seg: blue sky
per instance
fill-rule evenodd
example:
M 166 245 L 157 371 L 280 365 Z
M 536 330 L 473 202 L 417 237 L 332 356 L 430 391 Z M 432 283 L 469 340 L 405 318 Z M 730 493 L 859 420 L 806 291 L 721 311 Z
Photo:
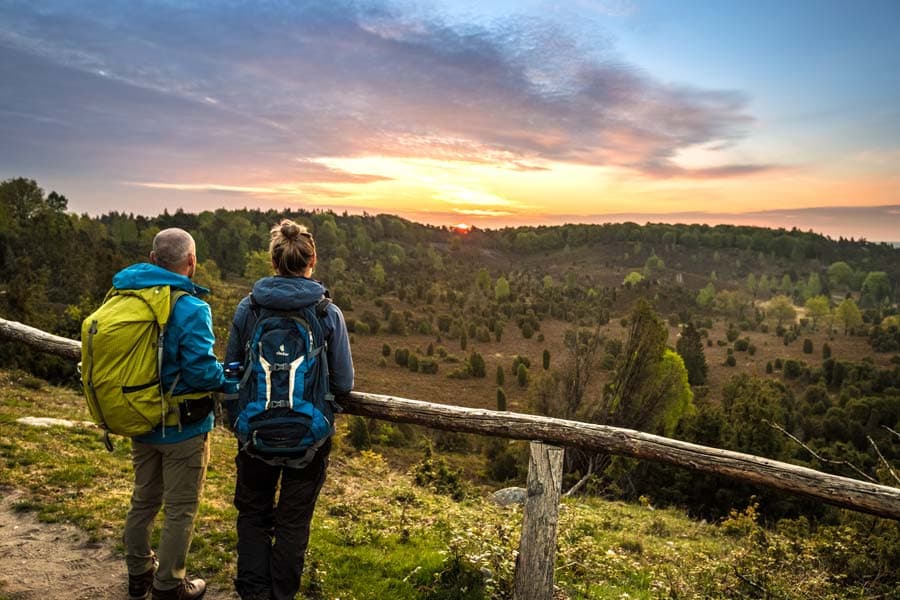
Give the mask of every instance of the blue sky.
M 746 221 L 773 226 L 802 224 L 829 234 L 894 240 L 900 216 L 900 1 L 653 1 L 635 0 L 379 2 L 145 2 L 0 2 L 0 178 L 27 176 L 68 196 L 72 210 L 94 214 L 119 209 L 154 214 L 164 209 L 271 206 L 395 213 L 430 223 L 473 222 L 482 226 L 574 220 L 601 221 L 627 214 L 646 220 Z

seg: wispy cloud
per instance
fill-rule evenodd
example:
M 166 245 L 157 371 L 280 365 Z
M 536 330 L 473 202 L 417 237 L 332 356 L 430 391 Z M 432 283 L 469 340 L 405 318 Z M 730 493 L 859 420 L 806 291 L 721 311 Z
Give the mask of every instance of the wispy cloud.
M 276 194 L 280 192 L 279 188 L 269 187 L 247 186 L 239 186 L 209 183 L 201 183 L 189 184 L 158 182 L 124 182 L 128 185 L 154 189 L 195 192 L 199 191 L 204 192 L 219 192 L 245 194 Z
M 59 161 L 93 161 L 125 165 L 143 179 L 162 173 L 166 180 L 187 165 L 216 164 L 223 170 L 273 168 L 295 170 L 301 179 L 323 183 L 375 181 L 379 175 L 351 177 L 327 172 L 310 160 L 323 156 L 433 157 L 440 160 L 501 163 L 512 169 L 539 169 L 544 161 L 623 167 L 654 177 L 731 177 L 768 170 L 771 165 L 739 164 L 694 171 L 679 168 L 672 160 L 681 148 L 698 144 L 731 144 L 744 138 L 753 123 L 746 96 L 736 91 L 701 89 L 659 81 L 627 63 L 589 53 L 552 24 L 532 19 L 511 20 L 500 25 L 450 24 L 437 13 L 408 15 L 386 4 L 343 2 L 301 4 L 119 2 L 11 4 L 0 5 L 0 56 L 8 84 L 0 94 L 0 128 L 18 138 L 35 134 L 34 128 L 10 121 L 9 113 L 35 111 L 48 122 L 58 120 L 76 124 L 71 136 L 55 140 Z M 590 3 L 598 10 L 628 12 L 632 2 L 610 0 Z

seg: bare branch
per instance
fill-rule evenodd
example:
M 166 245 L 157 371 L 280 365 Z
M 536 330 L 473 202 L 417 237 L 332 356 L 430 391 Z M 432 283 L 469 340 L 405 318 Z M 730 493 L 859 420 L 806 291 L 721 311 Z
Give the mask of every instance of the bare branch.
M 582 488 L 593 474 L 594 472 L 594 466 L 595 456 L 593 455 L 589 457 L 587 473 L 575 484 L 567 491 L 563 495 L 563 497 L 569 497 L 573 495 Z
M 891 475 L 897 484 L 900 485 L 900 478 L 885 458 L 881 452 L 878 446 L 873 439 L 869 436 L 866 437 L 875 450 L 878 456 L 882 463 L 888 470 Z
M 835 460 L 824 458 L 796 437 L 788 432 L 781 426 L 768 420 L 764 420 L 768 425 L 782 433 L 798 444 L 818 460 L 824 463 L 829 464 L 848 467 L 865 479 L 873 483 L 878 483 L 878 481 L 867 474 L 850 462 L 845 460 Z
M 900 438 L 900 433 L 899 433 L 890 427 L 886 426 L 887 425 L 882 425 L 882 428 L 886 430 L 899 438 Z

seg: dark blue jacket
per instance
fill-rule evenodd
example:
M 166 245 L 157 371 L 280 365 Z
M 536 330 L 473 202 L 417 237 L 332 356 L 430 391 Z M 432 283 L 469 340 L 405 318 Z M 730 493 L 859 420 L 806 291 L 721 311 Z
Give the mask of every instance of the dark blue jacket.
M 223 369 L 213 353 L 215 341 L 209 305 L 197 296 L 208 294 L 209 290 L 195 284 L 187 277 L 149 263 L 140 263 L 126 268 L 113 277 L 113 286 L 118 289 L 140 289 L 161 285 L 188 292 L 177 301 L 171 315 L 166 331 L 161 378 L 164 390 L 169 391 L 178 374 L 178 381 L 173 391 L 174 396 L 220 390 L 224 383 Z M 214 424 L 214 417 L 211 412 L 207 419 L 178 428 L 169 426 L 163 431 L 162 425 L 151 433 L 133 438 L 144 443 L 175 443 L 210 431 Z
M 252 294 L 254 300 L 260 307 L 283 311 L 300 309 L 318 302 L 324 297 L 325 289 L 320 282 L 302 277 L 291 277 L 273 276 L 260 279 L 253 285 Z M 327 350 L 327 357 L 330 374 L 331 393 L 339 394 L 351 391 L 354 383 L 354 372 L 346 324 L 340 308 L 330 303 L 322 320 Z M 247 296 L 239 304 L 235 313 L 227 345 L 225 363 L 236 362 L 244 363 L 246 343 L 252 334 L 256 319 L 251 310 L 250 300 Z

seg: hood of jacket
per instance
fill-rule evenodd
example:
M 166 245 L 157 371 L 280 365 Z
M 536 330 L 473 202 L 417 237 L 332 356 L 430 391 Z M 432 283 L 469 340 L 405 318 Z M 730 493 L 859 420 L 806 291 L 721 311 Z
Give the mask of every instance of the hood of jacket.
M 208 289 L 194 283 L 190 278 L 150 263 L 140 263 L 128 267 L 120 271 L 113 277 L 112 284 L 117 289 L 142 289 L 154 286 L 167 285 L 174 289 L 183 290 L 194 295 L 203 295 L 210 293 Z
M 273 276 L 259 279 L 254 285 L 252 291 L 253 300 L 260 306 L 277 310 L 291 310 L 300 309 L 320 301 L 325 293 L 325 288 L 320 282 L 302 277 L 292 277 Z

